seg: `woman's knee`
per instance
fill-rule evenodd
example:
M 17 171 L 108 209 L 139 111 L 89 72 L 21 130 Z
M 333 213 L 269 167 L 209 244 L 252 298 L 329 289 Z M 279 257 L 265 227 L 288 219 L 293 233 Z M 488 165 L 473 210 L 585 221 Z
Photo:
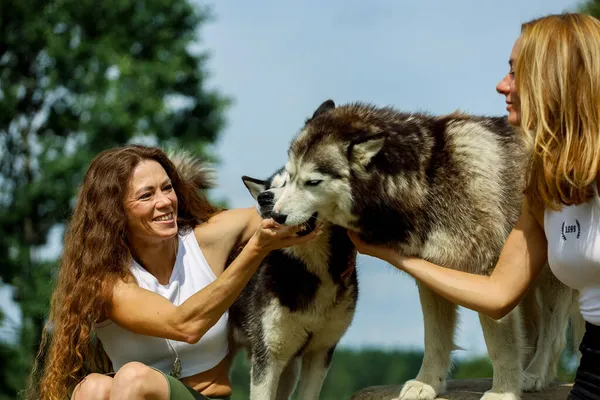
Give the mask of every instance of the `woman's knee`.
M 72 400 L 82 400 L 86 399 L 97 400 L 108 400 L 113 383 L 113 379 L 107 376 L 95 373 L 93 373 L 85 377 L 75 388 L 72 395 Z
M 150 367 L 142 363 L 136 362 L 130 362 L 121 367 L 115 376 L 113 386 L 113 395 L 117 394 L 119 395 L 128 394 L 128 398 L 167 399 L 169 393 L 167 381 L 161 373 Z

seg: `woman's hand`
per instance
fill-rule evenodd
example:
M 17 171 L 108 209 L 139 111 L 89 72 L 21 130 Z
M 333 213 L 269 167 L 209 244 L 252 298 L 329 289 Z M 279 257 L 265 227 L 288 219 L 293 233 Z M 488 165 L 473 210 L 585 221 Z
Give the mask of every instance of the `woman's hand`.
M 399 256 L 398 252 L 395 250 L 386 246 L 369 244 L 361 240 L 359 236 L 356 232 L 348 230 L 347 232 L 349 237 L 356 247 L 358 252 L 361 254 L 367 255 L 378 258 L 384 261 L 391 263 L 397 260 Z
M 279 249 L 308 242 L 322 233 L 322 227 L 318 226 L 311 232 L 303 236 L 298 236 L 297 233 L 300 229 L 300 226 L 287 226 L 279 224 L 272 219 L 266 219 L 261 221 L 256 231 L 251 240 L 260 252 L 268 252 Z

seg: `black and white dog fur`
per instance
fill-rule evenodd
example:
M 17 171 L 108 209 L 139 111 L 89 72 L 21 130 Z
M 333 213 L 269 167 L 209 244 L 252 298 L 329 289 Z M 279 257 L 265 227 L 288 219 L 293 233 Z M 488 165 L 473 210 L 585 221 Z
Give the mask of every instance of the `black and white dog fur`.
M 230 310 L 230 320 L 234 347 L 247 349 L 251 360 L 251 400 L 289 399 L 298 382 L 298 400 L 313 400 L 318 399 L 335 347 L 350 325 L 354 315 L 358 293 L 356 269 L 356 251 L 343 228 L 324 222 L 322 229 L 322 234 L 305 244 L 270 252 Z M 270 219 L 273 206 L 287 181 L 287 174 L 282 169 L 264 181 L 247 177 L 241 178 L 257 202 L 261 217 Z M 314 230 L 319 216 L 314 215 L 306 221 L 306 233 Z
M 322 234 L 305 244 L 270 252 L 229 311 L 231 355 L 244 348 L 248 351 L 251 361 L 251 400 L 289 399 L 298 383 L 298 400 L 314 400 L 318 398 L 336 346 L 353 320 L 358 294 L 356 266 L 356 250 L 343 228 L 325 222 L 321 224 Z M 204 191 L 215 187 L 215 171 L 209 164 L 195 157 L 185 149 L 168 149 L 167 154 L 173 162 L 182 178 Z M 270 218 L 273 207 L 287 181 L 287 173 L 281 169 L 266 180 L 259 180 L 244 176 L 242 180 L 257 202 L 257 208 L 262 218 Z M 305 226 L 304 234 L 316 228 L 318 217 L 316 213 Z
M 326 222 L 320 223 L 323 233 L 305 244 L 270 252 L 229 311 L 231 355 L 244 348 L 248 351 L 251 361 L 250 400 L 289 399 L 298 383 L 298 400 L 313 400 L 318 399 L 336 346 L 352 322 L 358 296 L 358 288 L 356 274 L 356 250 L 343 228 Z M 215 187 L 215 171 L 209 164 L 195 157 L 185 149 L 168 149 L 167 154 L 183 179 L 204 191 Z M 287 181 L 287 173 L 281 169 L 264 181 L 244 176 L 242 180 L 256 201 L 258 211 L 262 218 L 270 218 L 273 207 Z M 305 226 L 305 234 L 316 228 L 318 217 L 316 213 Z
M 291 225 L 305 223 L 317 212 L 320 219 L 357 232 L 368 242 L 388 245 L 407 255 L 415 255 L 447 267 L 482 274 L 491 273 L 507 236 L 518 218 L 521 209 L 527 151 L 520 137 L 504 118 L 471 116 L 457 113 L 445 116 L 401 113 L 391 108 L 381 108 L 358 103 L 337 107 L 330 99 L 319 107 L 291 143 L 285 168 L 289 178 L 273 207 L 274 220 Z M 547 271 L 540 276 L 522 311 L 520 306 L 499 321 L 480 314 L 480 320 L 493 368 L 493 386 L 481 399 L 518 399 L 522 390 L 541 390 L 556 377 L 556 365 L 564 345 L 568 317 L 576 295 L 558 282 Z M 422 365 L 416 379 L 406 382 L 398 399 L 433 399 L 445 389 L 456 324 L 456 306 L 423 285 L 418 284 L 425 326 L 425 352 Z M 524 332 L 523 325 L 532 328 L 532 332 Z

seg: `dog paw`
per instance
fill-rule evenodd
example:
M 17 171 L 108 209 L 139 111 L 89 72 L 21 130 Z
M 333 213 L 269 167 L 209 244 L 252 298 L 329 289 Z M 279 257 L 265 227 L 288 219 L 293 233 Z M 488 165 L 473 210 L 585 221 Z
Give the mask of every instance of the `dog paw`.
M 437 394 L 435 390 L 432 386 L 422 382 L 415 380 L 410 380 L 405 383 L 398 398 L 393 400 L 433 400 L 436 398 Z
M 538 392 L 544 389 L 546 385 L 546 381 L 545 377 L 537 374 L 529 373 L 525 372 L 523 378 L 522 387 L 524 392 Z
M 484 395 L 479 399 L 482 400 L 520 400 L 520 398 L 517 394 L 508 392 L 494 392 L 488 391 L 484 393 Z

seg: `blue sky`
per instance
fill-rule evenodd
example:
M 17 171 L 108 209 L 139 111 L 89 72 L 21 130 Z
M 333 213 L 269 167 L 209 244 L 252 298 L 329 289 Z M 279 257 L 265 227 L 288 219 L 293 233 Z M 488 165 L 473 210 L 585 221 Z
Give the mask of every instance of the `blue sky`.
M 522 22 L 547 14 L 574 8 L 578 2 L 565 0 L 443 1 L 423 0 L 417 1 L 343 0 L 288 2 L 266 1 L 255 2 L 222 0 L 212 5 L 216 19 L 201 30 L 200 48 L 209 52 L 210 86 L 233 98 L 234 103 L 227 111 L 228 124 L 214 149 L 222 161 L 218 168 L 220 187 L 213 192 L 215 198 L 226 198 L 232 207 L 252 207 L 253 201 L 241 181 L 241 175 L 265 177 L 285 163 L 287 147 L 304 120 L 325 100 L 330 98 L 339 103 L 361 101 L 382 105 L 392 105 L 401 110 L 446 113 L 458 109 L 477 114 L 504 115 L 505 102 L 495 91 L 495 85 L 507 72 L 509 54 Z M 423 338 L 422 318 L 416 286 L 412 278 L 379 261 L 359 256 L 360 297 L 354 322 L 340 344 L 352 347 L 422 348 Z M 461 309 L 462 320 L 456 343 L 465 350 L 457 356 L 471 356 L 485 353 L 485 345 L 476 313 Z M 0 289 L 0 305 L 8 304 L 8 288 Z M 10 319 L 18 321 L 19 312 L 13 307 L 6 307 Z M 59 248 L 56 235 L 50 248 Z

